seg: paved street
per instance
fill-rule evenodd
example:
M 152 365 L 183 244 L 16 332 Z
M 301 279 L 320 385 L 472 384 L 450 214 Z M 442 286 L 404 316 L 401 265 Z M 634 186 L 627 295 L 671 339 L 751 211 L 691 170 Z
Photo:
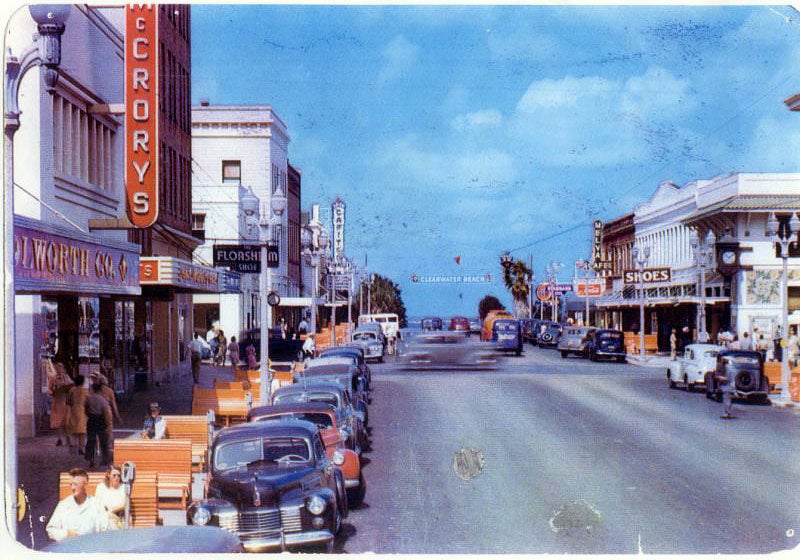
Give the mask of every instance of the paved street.
M 485 372 L 401 372 L 391 363 L 373 366 L 374 399 L 370 414 L 374 445 L 365 469 L 368 485 L 366 504 L 351 513 L 337 547 L 341 552 L 422 553 L 765 553 L 797 546 L 800 526 L 800 501 L 797 496 L 800 468 L 800 419 L 796 410 L 749 404 L 736 405 L 737 420 L 720 420 L 721 406 L 701 394 L 667 389 L 664 370 L 574 359 L 562 360 L 556 351 L 527 348 L 525 357 L 509 359 L 501 370 Z M 454 454 L 463 448 L 478 449 L 485 461 L 482 473 L 466 482 L 453 469 Z

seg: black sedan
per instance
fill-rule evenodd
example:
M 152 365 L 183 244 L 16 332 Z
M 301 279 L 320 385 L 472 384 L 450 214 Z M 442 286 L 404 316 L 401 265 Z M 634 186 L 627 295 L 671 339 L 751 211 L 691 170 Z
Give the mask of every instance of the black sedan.
M 311 545 L 331 552 L 335 536 L 341 531 L 342 520 L 347 514 L 344 480 L 341 470 L 330 462 L 317 426 L 309 422 L 295 420 L 278 422 L 244 424 L 220 430 L 214 441 L 209 467 L 206 499 L 193 502 L 186 513 L 189 525 L 217 526 L 237 535 L 248 552 L 291 550 Z

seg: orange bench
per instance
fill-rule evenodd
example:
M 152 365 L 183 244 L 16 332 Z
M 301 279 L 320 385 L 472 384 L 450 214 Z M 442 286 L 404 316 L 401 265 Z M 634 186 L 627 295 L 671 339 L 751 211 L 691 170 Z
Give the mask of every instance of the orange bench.
M 192 445 L 192 467 L 194 472 L 204 472 L 207 461 L 207 456 L 210 428 L 207 416 L 203 415 L 164 415 L 163 417 L 167 425 L 166 434 L 166 438 L 177 440 L 189 440 Z
M 154 526 L 161 523 L 158 512 L 157 485 L 157 474 L 150 472 L 137 472 L 135 479 L 131 485 L 130 504 L 130 527 L 145 527 Z M 59 476 L 59 501 L 71 494 L 70 484 L 72 480 L 68 472 L 61 472 Z M 87 490 L 88 495 L 94 495 L 98 484 L 104 481 L 105 472 L 90 472 Z
M 177 508 L 186 509 L 187 501 L 191 496 L 192 472 L 192 442 L 188 440 L 162 439 L 158 440 L 128 438 L 116 440 L 114 453 L 117 463 L 130 462 L 136 463 L 137 477 L 144 473 L 153 473 L 157 475 L 156 481 L 158 493 L 159 505 L 165 508 Z M 161 497 L 168 498 L 178 498 L 178 504 L 171 502 L 162 502 Z
M 216 418 L 220 419 L 223 425 L 227 426 L 245 420 L 249 409 L 247 402 L 247 393 L 251 393 L 252 402 L 258 403 L 259 391 L 258 384 L 253 384 L 249 390 L 237 389 L 226 389 L 194 387 L 192 403 L 192 415 L 205 415 L 211 409 L 214 413 Z
M 624 333 L 624 341 L 625 347 L 628 353 L 637 354 L 639 353 L 640 336 L 638 332 L 634 333 L 629 331 Z M 649 353 L 653 354 L 658 352 L 658 347 L 657 334 L 645 334 L 645 353 Z

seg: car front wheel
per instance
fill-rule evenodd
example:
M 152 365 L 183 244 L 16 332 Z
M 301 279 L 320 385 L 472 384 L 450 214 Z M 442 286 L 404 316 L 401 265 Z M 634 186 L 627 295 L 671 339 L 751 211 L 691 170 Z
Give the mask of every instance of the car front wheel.
M 561 351 L 561 356 L 564 360 L 565 359 L 568 357 L 568 352 L 566 351 Z
M 667 370 L 667 379 L 669 386 L 670 390 L 671 389 L 675 388 L 675 383 L 672 379 L 670 370 Z
M 691 390 L 691 386 L 688 380 L 688 376 L 684 376 L 684 389 L 686 392 L 690 392 Z

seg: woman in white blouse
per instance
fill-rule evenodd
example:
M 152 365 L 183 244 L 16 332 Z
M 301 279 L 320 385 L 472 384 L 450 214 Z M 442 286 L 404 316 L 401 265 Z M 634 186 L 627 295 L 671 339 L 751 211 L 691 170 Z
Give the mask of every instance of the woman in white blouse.
M 111 525 L 120 528 L 123 526 L 123 520 L 126 501 L 125 489 L 122 484 L 120 467 L 112 463 L 108 468 L 105 475 L 105 481 L 97 485 L 95 492 L 95 497 L 106 510 L 109 515 Z

